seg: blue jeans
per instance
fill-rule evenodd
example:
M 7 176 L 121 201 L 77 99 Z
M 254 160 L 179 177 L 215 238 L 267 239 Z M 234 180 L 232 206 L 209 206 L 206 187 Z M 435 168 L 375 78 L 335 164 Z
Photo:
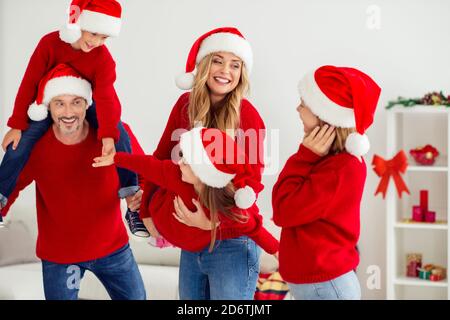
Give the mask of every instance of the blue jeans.
M 317 283 L 303 284 L 298 284 L 288 283 L 289 288 L 292 295 L 296 300 L 361 300 L 361 288 L 357 277 L 354 271 L 351 271 L 347 273 L 329 281 Z
M 142 278 L 131 250 L 128 244 L 110 255 L 106 257 L 86 262 L 71 264 L 58 264 L 42 260 L 44 291 L 47 300 L 77 300 L 81 281 L 84 275 L 86 270 L 90 271 L 99 279 L 106 289 L 112 300 L 146 300 L 146 294 Z
M 261 250 L 254 241 L 244 235 L 238 238 L 216 241 L 214 249 L 211 253 L 208 252 L 209 246 L 199 252 L 189 252 L 182 249 L 180 261 L 179 283 L 180 299 L 183 300 L 252 300 L 256 289 L 256 285 L 259 273 L 259 261 Z
M 12 150 L 12 145 L 9 145 L 0 165 L 0 202 L 5 206 L 8 198 L 14 189 L 20 174 L 29 158 L 33 148 L 36 143 L 47 131 L 50 127 L 52 123 L 50 115 L 45 120 L 39 121 L 30 121 L 28 129 L 22 132 L 22 136 L 16 150 Z M 136 173 L 121 168 L 117 168 L 121 187 L 119 191 L 119 197 L 124 198 L 135 193 L 138 189 L 138 179 Z M 120 133 L 120 138 L 116 145 L 116 150 L 131 153 L 131 144 L 129 136 L 121 121 L 118 126 Z M 98 128 L 98 123 L 95 108 L 95 102 L 87 109 L 86 118 L 93 128 Z

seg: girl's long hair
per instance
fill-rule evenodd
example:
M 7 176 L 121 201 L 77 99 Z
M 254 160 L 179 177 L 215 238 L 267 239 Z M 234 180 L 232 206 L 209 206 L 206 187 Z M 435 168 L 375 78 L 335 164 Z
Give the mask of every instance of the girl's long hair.
M 203 185 L 199 193 L 199 202 L 210 210 L 211 230 L 211 240 L 209 250 L 209 252 L 212 252 L 217 235 L 217 224 L 219 220 L 218 215 L 221 214 L 227 218 L 242 223 L 246 223 L 249 217 L 240 210 L 236 209 L 236 206 L 234 198 L 235 189 L 231 181 L 225 188 L 215 188 L 203 184 Z

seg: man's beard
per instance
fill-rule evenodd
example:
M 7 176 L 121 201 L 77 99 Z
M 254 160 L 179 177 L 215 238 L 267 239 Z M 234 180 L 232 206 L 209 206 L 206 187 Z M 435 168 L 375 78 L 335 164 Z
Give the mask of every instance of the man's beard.
M 69 135 L 74 133 L 78 131 L 80 129 L 81 125 L 79 118 L 74 116 L 75 117 L 62 117 L 58 118 L 58 127 L 61 131 L 61 133 L 65 135 Z M 68 124 L 63 121 L 69 122 L 70 120 L 71 124 Z

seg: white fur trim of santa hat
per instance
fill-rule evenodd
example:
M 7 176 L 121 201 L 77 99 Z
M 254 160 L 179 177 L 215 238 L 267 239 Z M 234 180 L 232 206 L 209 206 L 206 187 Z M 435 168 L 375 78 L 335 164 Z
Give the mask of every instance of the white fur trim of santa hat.
M 121 28 L 121 18 L 114 17 L 109 15 L 93 11 L 87 10 L 83 10 L 79 18 L 80 29 L 94 33 L 115 37 L 119 35 Z
M 370 143 L 368 137 L 364 134 L 362 135 L 356 132 L 352 132 L 347 138 L 345 142 L 345 148 L 347 152 L 357 157 L 359 157 L 365 155 L 369 151 L 370 147 Z
M 63 95 L 72 95 L 81 97 L 86 99 L 89 107 L 92 103 L 92 89 L 90 83 L 86 80 L 80 78 L 69 76 L 59 77 L 49 80 L 45 86 L 43 100 L 42 104 L 49 106 L 48 105 L 52 99 L 58 96 Z
M 352 108 L 348 108 L 337 104 L 331 100 L 322 92 L 314 78 L 314 72 L 311 72 L 304 76 L 304 77 L 299 83 L 298 87 L 301 98 L 307 107 L 322 120 L 334 126 L 345 128 L 352 128 L 356 127 L 354 113 Z
M 253 66 L 253 55 L 251 47 L 247 40 L 235 34 L 227 32 L 219 32 L 221 33 L 216 33 L 209 36 L 203 40 L 196 58 L 196 64 L 200 63 L 200 61 L 208 55 L 215 52 L 230 52 L 242 59 L 245 65 L 247 73 L 250 74 Z M 184 90 L 189 90 L 193 88 L 195 75 L 191 72 L 187 73 L 183 73 L 177 77 L 176 76 L 175 82 L 178 88 Z
M 197 65 L 203 58 L 212 53 L 217 52 L 228 52 L 232 53 L 240 58 L 244 63 L 246 67 L 248 73 L 252 73 L 251 72 L 253 65 L 253 55 L 251 47 L 247 40 L 235 34 L 227 32 L 222 32 L 213 34 L 203 40 L 200 48 L 196 58 Z
M 249 186 L 245 186 L 244 188 L 240 188 L 235 192 L 234 199 L 237 207 L 241 208 L 242 209 L 247 209 L 249 208 L 255 203 L 256 199 L 256 195 L 253 189 Z
M 195 175 L 206 185 L 217 188 L 224 188 L 236 175 L 223 172 L 217 169 L 211 161 L 205 149 L 204 148 L 201 135 L 202 127 L 198 127 L 182 134 L 180 138 L 180 148 L 183 154 L 183 158 L 190 166 Z
M 29 106 L 27 113 L 30 119 L 34 121 L 41 121 L 47 118 L 48 114 L 48 109 L 46 105 L 42 104 L 39 105 L 35 103 L 34 103 Z

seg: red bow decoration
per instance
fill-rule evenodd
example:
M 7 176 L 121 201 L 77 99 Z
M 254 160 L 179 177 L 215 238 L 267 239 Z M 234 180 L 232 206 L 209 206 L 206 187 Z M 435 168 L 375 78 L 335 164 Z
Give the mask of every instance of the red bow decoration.
M 406 185 L 400 174 L 405 172 L 407 168 L 408 164 L 406 153 L 402 149 L 390 160 L 386 160 L 381 157 L 375 154 L 372 161 L 373 170 L 381 179 L 377 189 L 375 193 L 375 197 L 380 191 L 383 195 L 383 200 L 386 194 L 390 179 L 391 175 L 393 177 L 394 181 L 399 197 L 401 198 L 403 192 L 410 194 L 409 190 Z

